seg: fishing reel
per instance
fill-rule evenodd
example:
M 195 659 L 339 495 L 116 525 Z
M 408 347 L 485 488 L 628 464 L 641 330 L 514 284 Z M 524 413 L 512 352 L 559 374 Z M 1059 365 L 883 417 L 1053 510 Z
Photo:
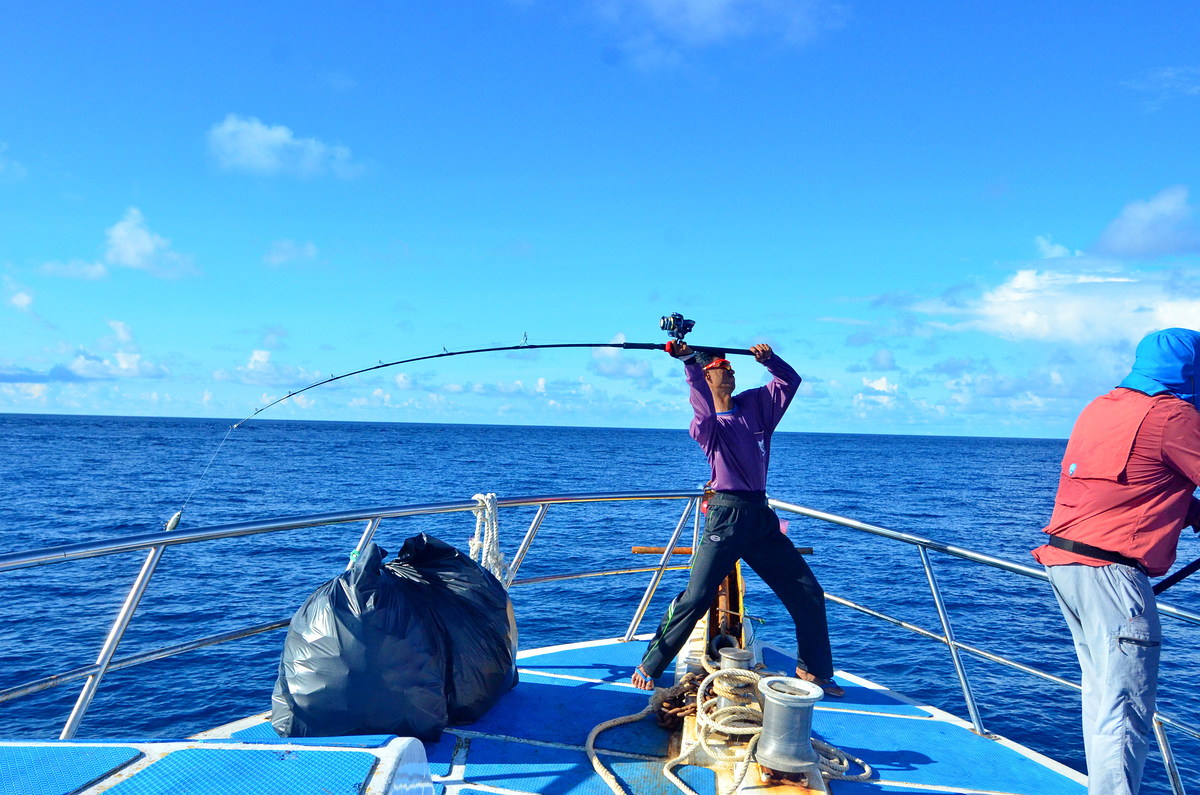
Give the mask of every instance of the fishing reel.
M 679 313 L 674 313 L 660 318 L 660 328 L 668 333 L 673 338 L 664 345 L 664 349 L 674 357 L 676 344 L 682 344 L 686 335 L 694 329 L 695 321 L 685 318 Z
M 679 313 L 672 313 L 671 315 L 665 316 L 660 319 L 660 328 L 668 333 L 674 339 L 682 342 L 687 334 L 693 330 L 695 324 L 694 320 L 686 319 Z

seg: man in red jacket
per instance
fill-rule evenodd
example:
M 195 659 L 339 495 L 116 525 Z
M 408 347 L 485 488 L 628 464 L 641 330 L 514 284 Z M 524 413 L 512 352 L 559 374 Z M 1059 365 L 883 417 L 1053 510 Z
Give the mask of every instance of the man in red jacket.
M 1149 334 L 1137 346 L 1133 371 L 1117 388 L 1091 402 L 1078 417 L 1066 448 L 1052 518 L 1044 530 L 1051 538 L 1032 553 L 1047 569 L 1051 585 L 1071 631 L 1082 672 L 1083 733 L 1091 794 L 1134 795 L 1140 786 L 1153 714 L 1162 635 L 1155 599 L 1148 577 L 1164 575 L 1175 560 L 1177 543 L 1185 525 L 1200 531 L 1200 501 L 1192 494 L 1200 483 L 1200 413 L 1197 409 L 1197 379 L 1200 372 L 1200 332 L 1175 327 Z

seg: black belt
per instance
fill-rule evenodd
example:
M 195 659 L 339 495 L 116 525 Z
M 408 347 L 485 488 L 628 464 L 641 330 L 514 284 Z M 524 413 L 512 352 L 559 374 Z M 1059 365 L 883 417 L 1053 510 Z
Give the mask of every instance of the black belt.
M 733 507 L 764 506 L 768 503 L 765 492 L 742 491 L 738 492 L 726 492 L 718 491 L 709 496 L 706 502 L 710 505 L 715 505 Z
M 1115 552 L 1099 548 L 1085 543 L 1056 536 L 1049 536 L 1047 542 L 1051 546 L 1083 556 L 1132 567 L 1146 573 L 1145 567 L 1138 561 Z

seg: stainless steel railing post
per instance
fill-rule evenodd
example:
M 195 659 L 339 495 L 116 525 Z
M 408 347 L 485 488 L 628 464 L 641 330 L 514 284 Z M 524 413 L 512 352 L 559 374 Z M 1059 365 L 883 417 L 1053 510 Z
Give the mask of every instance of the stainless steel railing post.
M 363 534 L 347 562 L 346 569 L 349 570 L 353 565 L 358 556 L 372 540 L 382 520 L 382 517 L 376 516 L 367 521 Z
M 536 514 L 509 566 L 507 579 L 505 583 L 506 588 L 511 586 L 527 552 L 537 534 L 549 508 L 549 504 L 543 503 L 538 506 Z
M 1167 737 L 1164 725 L 1156 712 L 1152 721 L 1155 736 L 1159 746 L 1163 761 L 1171 786 L 1173 795 L 1186 795 L 1182 779 Z
M 953 633 L 952 626 L 931 565 L 927 549 L 923 546 L 918 547 L 924 569 L 955 669 L 975 731 L 982 735 L 986 733 Z
M 165 547 L 157 546 L 151 549 L 138 576 L 126 597 L 121 609 L 109 632 L 96 661 L 98 669 L 88 677 L 60 735 L 61 740 L 72 739 L 87 710 L 125 632 L 157 566 Z
M 623 638 L 628 643 L 636 633 L 637 628 L 646 611 L 672 555 L 675 546 L 687 522 L 689 515 L 694 508 L 698 508 L 699 498 L 690 498 L 678 522 L 672 535 L 665 548 L 657 568 L 636 610 L 632 620 Z

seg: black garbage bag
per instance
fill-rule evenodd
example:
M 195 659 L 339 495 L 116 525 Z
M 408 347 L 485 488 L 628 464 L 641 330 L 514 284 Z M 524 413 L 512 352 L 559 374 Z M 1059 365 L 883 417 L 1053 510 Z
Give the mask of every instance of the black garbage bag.
M 272 703 L 272 725 L 281 736 L 323 736 L 386 733 L 435 741 L 447 725 L 475 721 L 517 682 L 516 664 L 517 636 L 511 603 L 501 582 L 465 555 L 436 538 L 423 534 L 407 539 L 396 559 L 384 565 L 385 550 L 370 543 L 351 568 L 314 591 L 293 617 L 285 642 Z
M 472 722 L 483 716 L 499 697 L 516 685 L 517 630 L 510 597 L 504 587 L 492 574 L 455 548 L 425 533 L 407 539 L 395 559 L 386 565 L 388 569 L 404 580 L 417 585 L 421 594 L 427 597 L 441 640 L 448 651 L 446 694 L 449 725 L 459 725 Z

